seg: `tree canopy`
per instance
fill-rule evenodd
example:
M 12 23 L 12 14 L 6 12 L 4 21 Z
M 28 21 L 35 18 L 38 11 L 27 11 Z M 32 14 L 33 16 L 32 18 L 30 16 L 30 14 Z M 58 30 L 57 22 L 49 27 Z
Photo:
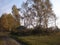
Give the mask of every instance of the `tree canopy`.
M 4 15 L 3 13 L 0 19 L 0 27 L 2 27 L 6 29 L 7 30 L 11 30 L 17 27 L 21 26 L 21 20 L 23 20 L 24 26 L 30 28 L 30 27 L 35 28 L 37 26 L 44 28 L 48 28 L 50 24 L 53 24 L 53 22 L 56 27 L 56 16 L 53 12 L 52 7 L 52 3 L 51 5 L 50 0 L 27 0 L 27 1 L 22 3 L 21 8 L 17 8 L 16 5 L 13 5 L 12 8 L 12 15 L 11 13 L 9 14 L 5 13 Z M 21 13 L 21 14 L 20 15 L 20 13 Z

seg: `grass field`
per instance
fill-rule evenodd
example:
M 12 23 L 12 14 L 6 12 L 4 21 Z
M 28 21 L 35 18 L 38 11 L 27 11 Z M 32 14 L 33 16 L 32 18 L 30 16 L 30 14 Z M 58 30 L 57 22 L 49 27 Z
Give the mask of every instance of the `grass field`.
M 18 37 L 19 41 L 20 39 L 21 41 L 26 43 L 30 45 L 60 45 L 60 31 L 59 33 L 48 36 L 47 35 L 43 36 L 26 36 Z
M 58 33 L 54 33 L 50 35 L 36 35 L 24 36 L 18 36 L 14 35 L 16 36 L 12 35 L 13 39 L 14 37 L 17 41 L 21 41 L 19 42 L 22 43 L 30 45 L 60 45 L 60 32 L 56 32 Z M 3 42 L 0 38 L 0 45 L 4 43 Z M 1 34 L 2 34 L 2 33 L 1 32 Z M 3 35 L 4 35 L 4 34 L 3 33 Z M 6 34 L 5 33 L 5 35 L 6 35 Z M 16 37 L 17 38 L 15 38 L 15 37 Z

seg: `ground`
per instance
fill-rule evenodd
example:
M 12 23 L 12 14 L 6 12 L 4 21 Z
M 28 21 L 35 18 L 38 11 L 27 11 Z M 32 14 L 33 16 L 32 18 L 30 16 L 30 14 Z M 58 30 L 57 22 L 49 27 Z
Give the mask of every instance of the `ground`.
M 0 36 L 0 45 L 22 45 L 21 42 L 25 44 L 23 45 L 60 45 L 60 32 L 55 33 L 50 35 L 35 35 L 23 36 L 18 36 L 12 35 L 12 37 L 9 37 L 5 36 L 7 37 Z M 19 42 L 20 40 L 20 44 Z M 14 39 L 13 40 L 13 38 L 14 38 Z
M 11 38 L 7 37 L 0 37 L 0 45 L 22 45 L 15 40 Z
M 42 36 L 43 35 L 39 36 L 35 35 L 36 36 L 30 35 L 31 36 L 26 36 L 18 37 L 18 40 L 20 40 L 24 42 L 29 44 L 30 45 L 60 45 L 60 31 L 59 33 L 47 36 L 48 35 Z
M 9 38 L 9 32 L 0 32 L 0 45 L 21 45 L 19 42 L 14 39 L 13 40 L 10 36 Z

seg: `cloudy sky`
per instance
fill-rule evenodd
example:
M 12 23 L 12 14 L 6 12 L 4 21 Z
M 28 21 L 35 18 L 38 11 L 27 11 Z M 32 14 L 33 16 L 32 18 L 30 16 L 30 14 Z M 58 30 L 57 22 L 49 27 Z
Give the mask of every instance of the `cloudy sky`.
M 11 9 L 14 4 L 19 8 L 20 7 L 21 7 L 22 2 L 26 0 L 0 0 L 0 15 L 1 17 L 2 13 L 11 13 Z M 49 0 L 51 1 L 53 10 L 57 17 L 57 25 L 60 29 L 60 0 Z

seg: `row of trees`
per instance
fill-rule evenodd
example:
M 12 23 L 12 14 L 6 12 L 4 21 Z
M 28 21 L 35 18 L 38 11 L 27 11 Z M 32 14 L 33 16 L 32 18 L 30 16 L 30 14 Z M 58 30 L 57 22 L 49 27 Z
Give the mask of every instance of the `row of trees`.
M 12 29 L 15 29 L 17 27 L 21 26 L 20 20 L 23 20 L 24 24 L 25 27 L 28 27 L 28 28 L 33 27 L 33 28 L 37 26 L 42 27 L 42 28 L 48 28 L 49 25 L 52 23 L 54 23 L 55 26 L 56 26 L 56 15 L 54 14 L 51 6 L 52 6 L 50 2 L 50 0 L 27 0 L 27 1 L 22 3 L 21 8 L 19 9 L 14 4 L 12 8 L 12 14 L 4 14 L 1 16 L 1 18 L 0 18 L 0 30 L 1 28 L 4 28 L 11 31 Z M 19 12 L 21 12 L 19 13 Z M 22 13 L 20 14 L 20 13 Z M 52 24 L 53 25 L 53 24 Z
M 44 28 L 48 28 L 48 25 L 49 27 L 51 23 L 52 25 L 56 26 L 56 16 L 53 12 L 51 2 L 50 4 L 50 0 L 28 0 L 25 2 L 23 2 L 22 6 L 21 11 L 24 16 L 24 26 L 29 27 L 27 26 L 31 27 L 32 25 L 32 27 L 39 26 Z

